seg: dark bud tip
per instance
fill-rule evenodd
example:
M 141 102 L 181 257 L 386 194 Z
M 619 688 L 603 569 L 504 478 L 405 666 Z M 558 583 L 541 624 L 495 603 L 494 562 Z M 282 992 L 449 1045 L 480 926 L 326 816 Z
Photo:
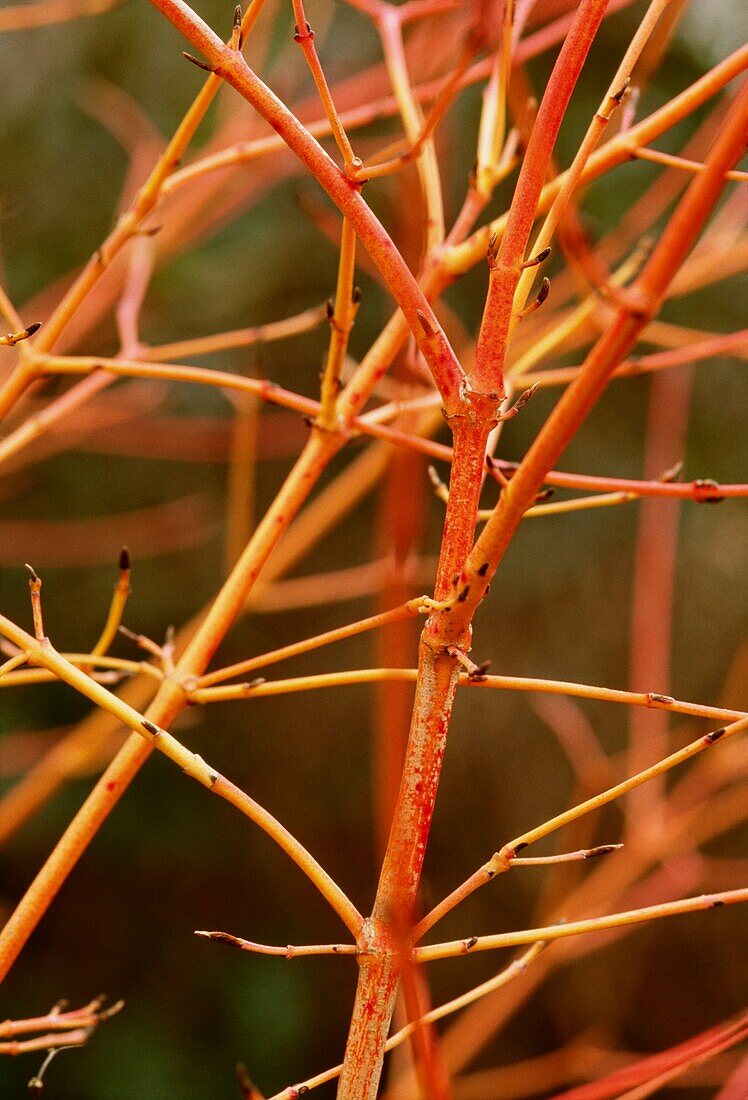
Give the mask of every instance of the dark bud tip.
M 550 280 L 546 277 L 544 277 L 541 284 L 537 297 L 537 301 L 538 305 L 542 305 L 548 297 L 550 290 Z
M 527 842 L 520 842 L 513 848 L 513 856 L 517 855 L 523 850 L 528 847 Z
M 584 858 L 587 859 L 600 857 L 611 853 L 620 849 L 623 846 L 619 844 L 610 844 L 606 845 L 600 845 L 587 851 Z
M 25 330 L 27 337 L 34 335 L 42 326 L 42 322 L 32 322 Z
M 706 735 L 705 740 L 707 744 L 713 744 L 722 738 L 726 732 L 726 728 L 720 728 L 720 729 L 712 731 Z
M 334 315 L 334 305 L 331 299 L 328 299 L 325 304 L 326 318 L 327 316 L 328 321 L 333 319 Z
M 215 71 L 214 67 L 207 63 L 197 58 L 185 51 L 183 51 L 184 58 L 199 68 L 210 73 Z
M 294 28 L 294 40 L 298 43 L 308 39 L 313 39 L 315 35 L 309 23 L 305 22 L 305 29 L 302 33 L 296 25 Z
M 464 602 L 466 601 L 470 591 L 470 586 L 466 585 L 459 594 L 457 598 L 458 602 Z
M 417 309 L 416 311 L 417 317 L 424 335 L 427 338 L 434 336 L 434 330 L 430 322 L 423 311 Z
M 217 931 L 210 932 L 196 932 L 196 934 L 208 939 L 234 947 L 241 948 L 241 942 L 234 936 L 228 933 Z
M 524 270 L 538 266 L 551 256 L 552 246 L 548 245 L 539 252 L 524 262 L 520 267 Z
M 696 500 L 700 503 L 718 503 L 726 499 L 719 495 L 719 484 L 712 479 L 698 479 L 693 482 L 695 490 L 699 491 Z M 701 495 L 705 490 L 707 495 Z
M 237 5 L 235 8 L 233 18 L 233 26 L 237 29 L 241 27 L 242 20 L 243 16 L 241 5 Z
M 477 944 L 478 940 L 478 936 L 472 936 L 464 942 L 464 947 L 465 951 L 469 951 Z
M 631 82 L 631 78 L 629 75 L 625 80 L 621 87 L 612 97 L 616 103 L 620 103 L 630 86 Z
M 353 304 L 357 304 L 361 301 L 362 293 L 361 288 L 355 285 L 352 292 L 351 299 Z
M 526 406 L 536 393 L 541 383 L 538 382 L 522 392 L 517 399 L 514 405 L 513 410 L 514 414 L 520 412 Z
M 160 731 L 157 726 L 153 723 L 146 719 L 143 719 L 141 724 L 145 730 L 149 733 L 154 736 L 158 735 Z
M 725 902 L 721 899 L 716 899 L 710 904 L 710 908 L 715 908 L 724 906 Z
M 489 470 L 494 470 L 495 464 L 493 458 L 489 454 L 485 454 L 485 459 L 486 465 Z
M 129 571 L 131 568 L 131 560 L 128 547 L 124 546 L 121 549 L 118 562 L 118 567 L 120 571 Z
M 31 583 L 37 584 L 40 579 L 37 574 L 32 565 L 25 563 L 25 567 L 29 574 Z
M 491 664 L 491 660 L 487 660 L 473 667 L 468 674 L 468 677 L 471 682 L 478 683 L 485 682 L 487 678 L 486 674 Z
M 478 575 L 482 577 L 486 576 L 489 566 L 489 562 L 487 561 L 481 565 L 477 571 Z

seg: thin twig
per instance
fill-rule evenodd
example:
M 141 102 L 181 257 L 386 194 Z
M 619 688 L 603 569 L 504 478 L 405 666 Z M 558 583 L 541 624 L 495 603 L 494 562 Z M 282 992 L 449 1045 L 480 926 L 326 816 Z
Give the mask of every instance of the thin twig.
M 576 921 L 523 931 L 475 937 L 413 949 L 414 960 L 421 963 L 452 957 L 458 957 L 469 953 L 533 943 L 541 939 L 547 942 L 572 936 L 597 932 L 632 924 L 744 902 L 748 902 L 748 888 L 744 888 L 675 901 L 591 919 Z

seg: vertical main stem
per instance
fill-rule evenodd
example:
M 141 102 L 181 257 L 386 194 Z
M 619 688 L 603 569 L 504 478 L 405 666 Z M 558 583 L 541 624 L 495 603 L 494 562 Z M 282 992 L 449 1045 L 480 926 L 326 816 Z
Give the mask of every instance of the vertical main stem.
M 377 1093 L 387 1036 L 400 977 L 407 960 L 409 934 L 433 814 L 460 666 L 452 653 L 452 645 L 468 648 L 469 630 L 457 639 L 447 638 L 450 610 L 438 611 L 425 624 L 419 647 L 419 669 L 413 713 L 401 782 L 372 915 L 366 922 L 362 936 L 359 980 L 343 1070 L 338 1093 L 339 1100 L 373 1100 Z M 472 545 L 488 435 L 496 421 L 499 397 L 469 393 L 465 398 L 466 413 L 449 418 L 454 438 L 454 456 L 435 595 L 440 601 L 458 593 L 463 564 Z
M 339 1100 L 373 1100 L 377 1094 L 389 1028 L 405 957 L 408 918 L 414 905 L 429 833 L 458 675 L 454 660 L 443 653 L 437 654 L 422 640 L 420 647 L 418 685 L 401 784 L 387 854 L 397 851 L 402 862 L 395 864 L 392 856 L 386 859 L 372 916 L 365 923 L 361 946 L 367 953 L 361 956 L 358 986 L 345 1058 L 338 1091 Z
M 402 780 L 373 913 L 362 931 L 359 982 L 338 1095 L 339 1100 L 375 1100 L 383 1060 L 386 1038 L 400 975 L 409 961 L 408 934 L 427 843 L 456 686 L 456 651 L 468 648 L 471 617 L 511 537 L 556 457 L 561 453 L 602 392 L 615 365 L 628 353 L 641 329 L 656 312 L 672 278 L 697 237 L 724 186 L 725 174 L 735 163 L 745 142 L 745 122 L 748 115 L 748 82 L 736 98 L 701 176 L 692 184 L 676 210 L 640 278 L 628 292 L 627 302 L 591 354 L 580 377 L 569 387 L 502 496 L 498 508 L 474 548 L 470 551 L 488 431 L 495 421 L 499 397 L 462 388 L 462 415 L 449 417 L 454 439 L 452 478 L 437 583 L 437 598 L 456 595 L 453 611 L 439 610 L 428 620 L 421 639 L 416 698 Z M 508 331 L 508 319 L 502 316 L 492 336 Z
M 403 773 L 374 908 L 361 936 L 360 976 L 338 1094 L 339 1100 L 375 1100 L 388 1030 L 399 980 L 408 959 L 409 934 L 432 818 L 458 677 L 458 654 L 470 648 L 470 617 L 444 610 L 432 614 L 422 633 L 415 701 Z M 452 473 L 435 593 L 437 600 L 456 599 L 455 607 L 465 606 L 472 586 L 465 581 L 464 566 L 472 547 L 488 436 L 496 421 L 504 394 L 503 365 L 515 291 L 553 145 L 570 96 L 605 9 L 607 0 L 583 0 L 555 65 L 533 131 L 490 284 L 472 372 L 445 404 L 454 442 Z

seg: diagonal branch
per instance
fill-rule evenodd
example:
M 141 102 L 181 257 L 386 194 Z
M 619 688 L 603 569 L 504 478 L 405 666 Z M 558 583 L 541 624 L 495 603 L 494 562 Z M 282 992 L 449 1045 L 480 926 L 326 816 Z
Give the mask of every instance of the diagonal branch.
M 440 959 L 463 956 L 469 953 L 529 944 L 539 940 L 550 941 L 585 934 L 685 913 L 695 912 L 748 901 L 748 888 L 744 888 L 664 903 L 601 917 L 515 932 L 470 938 L 413 949 L 414 960 L 423 963 Z
M 338 167 L 294 115 L 248 66 L 242 56 L 225 44 L 183 0 L 151 0 L 154 4 L 191 44 L 206 57 L 213 72 L 233 87 L 264 117 L 311 172 L 350 223 L 379 270 L 405 316 L 447 405 L 452 407 L 458 402 L 464 373 L 426 297 L 384 228 L 363 199 L 359 188 Z M 424 330 L 418 316 L 419 311 L 425 316 L 429 330 Z
M 45 637 L 35 639 L 4 617 L 0 615 L 0 633 L 23 649 L 31 663 L 44 667 L 99 706 L 113 714 L 128 728 L 139 735 L 179 766 L 184 773 L 237 808 L 268 834 L 310 879 L 353 934 L 358 935 L 363 919 L 344 893 L 304 847 L 267 811 L 164 729 L 147 719 L 127 703 L 98 684 L 54 649 Z

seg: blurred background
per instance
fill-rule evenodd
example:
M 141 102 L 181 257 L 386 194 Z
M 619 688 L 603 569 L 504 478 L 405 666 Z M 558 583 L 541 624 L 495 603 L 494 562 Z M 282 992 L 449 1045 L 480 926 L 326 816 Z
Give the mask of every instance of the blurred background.
M 238 1095 L 234 1066 L 241 1061 L 266 1094 L 340 1061 L 357 977 L 351 958 L 280 960 L 239 953 L 195 938 L 193 929 L 221 929 L 267 943 L 329 942 L 341 931 L 317 893 L 262 833 L 155 754 L 83 858 L 0 991 L 0 1018 L 41 1015 L 63 996 L 75 1007 L 102 992 L 127 1004 L 84 1048 L 62 1053 L 47 1072 L 45 1095 L 60 1100 L 197 1100 Z M 25 560 L 42 575 L 46 628 L 59 650 L 82 651 L 95 642 L 107 611 L 121 545 L 129 545 L 134 569 L 125 625 L 160 641 L 212 599 L 235 552 L 227 523 L 238 405 L 216 388 L 123 380 L 5 465 L 0 483 L 0 591 L 3 613 L 30 628 Z M 181 58 L 181 38 L 150 5 L 132 0 L 95 16 L 0 35 L 3 98 L 0 219 L 3 282 L 26 322 L 46 318 L 69 281 L 105 237 L 187 109 L 203 77 Z M 514 986 L 452 1037 L 447 1056 L 464 1077 L 454 1097 L 541 1096 L 619 1065 L 615 1057 L 664 1049 L 735 1014 L 746 996 L 745 913 L 737 906 L 549 949 L 542 982 Z M 324 303 L 335 287 L 337 215 L 314 183 L 284 153 L 202 177 L 174 194 L 151 216 L 154 268 L 140 317 L 140 340 L 155 345 L 276 320 Z M 375 726 L 387 702 L 375 687 L 360 686 L 187 709 L 174 732 L 269 809 L 313 852 L 364 912 L 372 903 L 377 877 Z M 579 761 L 588 763 L 596 790 L 624 774 L 632 716 L 625 706 L 556 703 L 511 693 L 466 690 L 459 695 L 424 877 L 424 906 L 430 907 L 513 836 L 563 809 L 580 794 Z M 473 655 L 496 672 L 628 687 L 632 684 L 632 600 L 640 504 L 525 522 L 477 619 Z M 417 520 L 406 566 L 388 567 L 387 510 L 409 504 L 387 471 L 345 519 L 263 591 L 221 647 L 218 664 L 229 663 L 372 614 L 398 579 L 411 595 L 429 590 L 443 515 L 420 458 L 406 466 Z M 663 523 L 677 534 L 668 682 L 646 678 L 648 652 L 639 660 L 637 689 L 746 709 L 747 518 L 744 503 L 728 500 L 717 506 L 667 503 Z M 735 800 L 746 793 L 745 745 L 726 745 L 723 760 L 682 792 L 679 813 L 696 807 L 696 842 L 683 827 L 661 850 L 656 813 L 626 836 L 633 854 L 598 879 L 599 912 L 745 884 L 747 830 Z M 684 460 L 684 477 L 746 482 L 745 353 L 667 372 L 659 407 L 666 438 L 685 441 L 659 468 Z M 644 376 L 614 382 L 563 459 L 562 469 L 627 477 L 644 476 L 652 379 Z M 746 14 L 716 1 L 689 5 L 643 89 L 636 116 L 646 116 L 744 41 Z M 90 707 L 63 684 L 5 689 L 0 696 L 0 791 L 8 791 Z M 573 866 L 513 872 L 474 896 L 431 935 L 438 940 L 540 924 L 580 881 Z M 318 49 L 343 108 L 387 91 L 378 41 L 366 18 L 342 4 L 309 3 Z M 0 918 L 9 915 L 113 751 L 109 741 L 95 759 L 0 848 Z M 314 397 L 328 336 L 321 324 L 303 336 L 195 358 L 200 365 L 265 377 Z M 292 44 L 292 7 L 269 0 L 246 54 L 265 80 L 307 120 L 321 116 L 301 54 Z M 632 2 L 604 21 L 557 144 L 557 163 L 567 166 L 646 5 Z M 251 510 L 259 517 L 276 493 L 308 431 L 297 415 L 244 403 L 244 425 L 257 456 Z M 662 312 L 666 322 L 720 334 L 744 325 L 745 277 L 739 260 L 728 271 L 674 297 Z M 463 89 L 437 132 L 448 222 L 457 215 L 474 158 L 481 86 Z M 613 232 L 663 169 L 640 161 L 616 169 L 582 194 L 580 216 L 593 243 Z M 83 354 L 116 355 L 115 306 L 127 265 L 116 264 L 59 346 Z M 370 201 L 413 265 L 418 261 L 416 176 L 412 171 L 371 186 Z M 222 90 L 187 158 L 268 132 L 233 92 Z M 387 663 L 375 636 L 366 635 L 269 670 L 274 677 Z M 458 60 L 461 37 L 417 26 L 408 35 L 412 73 L 419 81 L 449 72 Z M 488 953 L 429 967 L 433 1003 L 438 1004 L 496 972 L 507 959 Z M 456 339 L 474 338 L 482 312 L 487 272 L 480 264 L 444 295 Z M 350 351 L 360 359 L 390 314 L 391 301 L 364 263 L 355 276 L 364 292 Z M 519 461 L 559 393 L 549 388 L 504 429 L 500 457 Z M 477 1075 L 565 1048 L 578 1052 L 575 1071 L 545 1085 L 539 1061 L 512 1079 Z M 735 1051 L 716 1061 L 662 1096 L 710 1097 L 735 1063 Z M 41 1054 L 0 1062 L 0 1097 L 22 1097 Z M 578 844 L 619 841 L 629 827 L 616 805 L 592 820 Z M 355 135 L 355 148 L 368 157 L 401 134 L 396 120 L 377 122 Z M 658 147 L 677 152 L 699 130 L 712 104 L 664 136 Z M 203 0 L 198 11 L 220 34 L 229 35 L 232 5 Z M 709 727 L 673 717 L 665 744 L 678 748 Z M 528 60 L 527 75 L 542 90 L 556 47 Z M 321 483 L 327 486 L 366 449 L 356 441 L 335 460 Z M 42 407 L 69 383 L 54 380 L 34 394 L 26 410 Z M 538 0 L 528 34 L 565 7 Z M 487 211 L 501 212 L 511 199 L 513 175 Z M 539 365 L 561 366 L 582 361 L 576 348 Z M 134 643 L 119 637 L 111 652 L 136 657 Z M 564 912 L 571 920 L 588 914 L 582 896 Z M 722 816 L 710 832 L 710 798 Z

